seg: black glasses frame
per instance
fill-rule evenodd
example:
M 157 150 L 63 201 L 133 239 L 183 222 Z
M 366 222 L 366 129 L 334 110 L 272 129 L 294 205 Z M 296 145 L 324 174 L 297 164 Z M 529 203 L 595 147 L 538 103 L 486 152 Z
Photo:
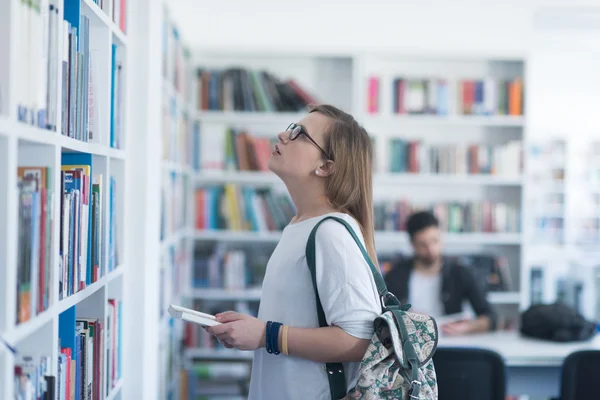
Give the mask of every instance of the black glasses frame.
M 296 140 L 300 135 L 304 135 L 324 154 L 327 160 L 331 159 L 330 158 L 329 154 L 310 136 L 306 129 L 301 125 L 295 123 L 291 123 L 287 128 L 286 131 L 289 132 L 289 137 L 288 135 L 290 141 Z

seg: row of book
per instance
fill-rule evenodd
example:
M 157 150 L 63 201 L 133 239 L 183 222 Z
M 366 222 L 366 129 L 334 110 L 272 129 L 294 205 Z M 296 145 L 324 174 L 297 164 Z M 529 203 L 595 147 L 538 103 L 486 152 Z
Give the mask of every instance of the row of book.
M 41 167 L 18 167 L 18 185 L 19 189 L 18 214 L 17 253 L 17 275 L 16 324 L 25 322 L 49 307 L 53 268 L 52 259 L 52 234 L 54 222 L 52 210 L 53 199 L 52 176 L 51 168 Z
M 184 284 L 184 278 L 189 270 L 190 256 L 188 252 L 186 243 L 183 240 L 178 243 L 174 243 L 164 250 L 161 255 L 160 281 L 159 294 L 159 316 L 162 318 L 165 314 L 170 304 L 173 304 L 177 295 L 182 292 Z
M 76 305 L 59 315 L 59 335 L 60 347 L 56 380 L 57 384 L 56 391 L 58 398 L 99 400 L 105 398 L 117 384 L 122 375 L 122 301 L 114 299 L 108 299 L 106 321 L 95 318 L 84 318 L 77 316 Z
M 53 374 L 52 362 L 52 358 L 48 356 L 35 357 L 28 355 L 20 355 L 15 359 L 14 376 L 14 399 L 32 400 L 43 399 L 41 400 L 49 399 L 53 400 L 57 398 L 56 393 L 60 393 L 57 386 L 56 378 Z
M 194 288 L 220 288 L 229 290 L 234 289 L 243 289 L 247 287 L 250 273 L 247 269 L 248 262 L 245 251 L 217 248 L 211 255 L 195 254 L 194 263 L 192 274 L 192 284 Z
M 449 114 L 450 100 L 448 81 L 443 79 L 411 79 L 398 77 L 393 79 L 392 84 L 392 109 L 394 114 L 427 114 L 444 116 Z M 380 81 L 378 76 L 373 76 L 369 78 L 367 91 L 368 101 L 367 109 L 369 113 L 378 113 L 380 108 Z
M 456 82 L 456 97 L 455 113 L 465 115 L 480 115 L 485 116 L 498 115 L 523 116 L 523 83 L 521 77 L 508 80 L 490 78 L 480 79 L 460 80 Z M 392 81 L 392 110 L 393 114 L 418 115 L 433 115 L 446 116 L 453 112 L 453 99 L 454 94 L 449 87 L 449 80 L 441 78 L 431 78 L 423 79 L 419 78 L 395 77 Z M 379 76 L 369 76 L 367 84 L 367 111 L 372 114 L 380 113 L 381 109 L 381 84 Z
M 118 264 L 118 254 L 116 240 L 115 193 L 116 182 L 112 176 L 107 183 L 102 174 L 93 174 L 91 155 L 82 153 L 63 153 L 63 164 L 61 172 L 61 189 L 62 197 L 60 213 L 60 250 L 59 299 L 64 298 L 81 290 L 95 282 L 107 273 L 113 271 Z M 104 244 L 103 221 L 108 212 L 108 243 Z M 103 204 L 104 193 L 108 188 L 108 204 Z M 103 252 L 108 245 L 108 259 L 104 261 Z
M 95 140 L 95 135 L 100 135 L 98 118 L 99 114 L 96 107 L 97 87 L 97 74 L 99 67 L 97 60 L 98 54 L 90 48 L 90 39 L 91 32 L 89 19 L 83 15 L 72 16 L 73 11 L 65 9 L 65 32 L 63 37 L 62 72 L 62 102 L 61 106 L 62 134 L 83 141 Z M 67 2 L 64 7 L 69 7 Z
M 112 147 L 119 148 L 122 142 L 123 111 L 122 98 L 123 89 L 122 58 L 120 47 L 116 44 L 111 44 L 110 110 L 101 110 L 98 100 L 98 94 L 100 89 L 98 75 L 100 68 L 98 50 L 89 45 L 93 40 L 89 20 L 86 16 L 77 14 L 80 9 L 77 1 L 65 1 L 65 20 L 63 24 L 62 75 L 62 93 L 61 104 L 62 134 L 82 141 L 103 144 L 108 144 Z M 109 138 L 105 137 L 105 129 L 100 126 L 100 118 L 102 114 L 110 116 Z
M 174 96 L 169 96 L 163 103 L 163 124 L 162 147 L 162 159 L 168 161 L 181 164 L 191 165 L 193 154 L 195 150 L 193 140 L 193 126 L 188 114 L 185 110 L 176 100 Z
M 288 195 L 267 189 L 258 190 L 250 187 L 242 187 L 232 184 L 197 189 L 195 195 L 196 218 L 195 228 L 199 230 L 269 231 L 278 231 L 283 229 L 295 214 L 295 208 Z M 405 231 L 407 218 L 416 211 L 428 210 L 434 213 L 440 221 L 440 227 L 443 231 L 453 233 L 517 233 L 521 231 L 521 208 L 505 203 L 488 201 L 472 202 L 454 202 L 426 204 L 412 203 L 407 200 L 378 202 L 374 204 L 375 229 L 379 231 Z
M 100 400 L 106 398 L 122 377 L 122 337 L 121 333 L 122 303 L 114 299 L 109 299 L 106 323 L 96 318 L 81 318 L 76 316 L 75 307 L 64 312 L 59 319 L 59 335 L 60 345 L 56 373 L 52 367 L 52 357 L 16 354 L 14 372 L 14 399 L 32 400 L 79 399 Z
M 119 28 L 123 33 L 127 33 L 127 0 L 91 0 L 96 4 L 104 11 Z M 64 0 L 67 1 L 73 1 L 71 0 Z
M 197 109 L 205 111 L 239 111 L 262 112 L 296 112 L 305 110 L 307 105 L 317 103 L 316 99 L 303 88 L 294 79 L 282 80 L 270 72 L 263 70 L 247 69 L 236 67 L 220 69 L 206 67 L 197 69 Z
M 188 209 L 185 204 L 187 198 L 192 195 L 188 193 L 189 181 L 189 176 L 172 171 L 164 171 L 162 176 L 161 195 L 161 241 L 185 228 L 186 221 L 188 220 Z
M 213 186 L 197 189 L 195 193 L 195 205 L 196 213 L 195 228 L 199 230 L 218 230 L 223 229 L 241 231 L 278 231 L 283 229 L 295 214 L 295 208 L 288 195 L 283 193 L 276 193 L 271 190 L 260 190 L 249 187 L 243 187 L 233 184 L 226 184 L 222 186 Z
M 18 120 L 45 129 L 56 130 L 58 110 L 58 79 L 60 63 L 59 55 L 60 35 L 64 35 L 65 27 L 60 18 L 58 0 L 40 0 L 36 1 L 16 1 L 17 33 L 13 39 L 14 45 L 19 51 L 18 63 L 14 69 L 14 78 L 19 89 L 16 93 L 17 113 Z
M 200 170 L 233 171 L 268 171 L 268 162 L 271 156 L 273 142 L 277 140 L 274 135 L 264 136 L 254 134 L 245 129 L 240 129 L 230 126 L 224 128 L 216 127 L 203 127 L 198 137 L 197 159 L 194 163 Z
M 17 2 L 20 34 L 16 36 L 17 46 L 24 56 L 19 58 L 19 64 L 15 69 L 15 77 L 21 90 L 17 91 L 17 116 L 19 121 L 56 131 L 60 117 L 62 134 L 79 140 L 100 143 L 106 143 L 99 121 L 100 112 L 97 101 L 98 89 L 99 53 L 90 46 L 92 32 L 89 19 L 80 13 L 80 0 L 64 0 L 64 20 L 60 20 L 60 0 L 39 0 L 35 2 Z M 122 60 L 116 44 L 112 44 L 110 132 L 110 146 L 120 147 L 122 140 Z M 116 0 L 112 12 L 123 13 L 117 16 L 124 27 L 125 0 Z M 62 94 L 59 99 L 59 89 Z
M 502 115 L 519 116 L 523 115 L 523 99 L 524 91 L 522 77 L 518 77 L 510 80 L 493 79 L 489 78 L 482 80 L 463 80 L 458 83 L 458 113 L 465 115 Z
M 181 97 L 185 102 L 191 102 L 190 98 L 193 91 L 192 82 L 195 78 L 195 71 L 189 66 L 190 55 L 189 51 L 184 45 L 178 29 L 172 24 L 166 11 L 165 10 L 162 29 L 162 74 L 164 79 L 168 86 L 173 88 Z
M 520 215 L 521 211 L 519 207 L 503 203 L 489 201 L 471 202 L 456 202 L 424 204 L 412 203 L 407 200 L 379 202 L 374 205 L 375 231 L 406 231 L 406 220 L 412 213 L 423 210 L 432 212 L 439 219 L 441 231 L 452 233 L 517 233 L 521 231 Z
M 509 176 L 520 176 L 522 168 L 522 145 L 520 141 L 510 141 L 501 145 L 469 144 L 455 144 L 437 145 L 425 143 L 419 140 L 392 139 L 390 143 L 390 172 L 400 173 L 467 174 L 479 174 Z

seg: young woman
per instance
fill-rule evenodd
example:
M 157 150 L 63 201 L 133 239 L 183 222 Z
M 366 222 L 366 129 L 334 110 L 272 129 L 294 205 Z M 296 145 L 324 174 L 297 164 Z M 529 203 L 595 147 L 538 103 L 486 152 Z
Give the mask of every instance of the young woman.
M 372 259 L 376 263 L 372 202 L 372 145 L 368 134 L 351 116 L 332 106 L 315 106 L 299 123 L 293 123 L 280 134 L 269 161 L 269 168 L 284 181 L 298 213 L 283 231 L 282 236 L 268 263 L 264 280 L 258 318 L 233 312 L 225 312 L 216 316 L 223 324 L 208 329 L 226 347 L 254 351 L 249 400 L 289 399 L 331 399 L 325 362 L 344 362 L 347 389 L 356 385 L 359 365 L 373 333 L 373 321 L 381 312 L 381 305 L 370 269 L 358 247 L 344 226 L 330 219 L 319 226 L 316 236 L 316 277 L 318 292 L 329 327 L 319 328 L 315 296 L 305 254 L 307 239 L 313 227 L 326 216 L 334 215 L 344 219 L 351 225 Z M 275 351 L 267 352 L 267 322 L 284 324 L 278 331 Z

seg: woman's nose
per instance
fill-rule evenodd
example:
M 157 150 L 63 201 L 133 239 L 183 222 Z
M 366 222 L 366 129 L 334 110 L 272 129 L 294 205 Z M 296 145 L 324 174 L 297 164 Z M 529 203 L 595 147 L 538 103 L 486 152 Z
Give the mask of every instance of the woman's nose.
M 289 133 L 288 131 L 284 131 L 282 132 L 281 132 L 277 135 L 280 141 L 283 143 L 287 142 L 289 139 Z

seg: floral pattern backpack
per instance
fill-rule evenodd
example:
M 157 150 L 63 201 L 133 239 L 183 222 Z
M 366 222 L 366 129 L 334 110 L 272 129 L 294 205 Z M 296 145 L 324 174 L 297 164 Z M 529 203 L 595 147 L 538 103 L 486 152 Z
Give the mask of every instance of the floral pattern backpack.
M 359 400 L 383 399 L 406 400 L 438 400 L 438 390 L 435 370 L 432 359 L 438 343 L 438 330 L 435 320 L 428 316 L 407 312 L 411 305 L 401 305 L 395 296 L 389 292 L 380 273 L 373 263 L 351 226 L 345 220 L 331 216 L 320 220 L 310 233 L 306 249 L 306 256 L 315 292 L 320 327 L 328 326 L 321 304 L 316 284 L 315 264 L 315 240 L 317 228 L 327 219 L 333 219 L 344 225 L 357 243 L 373 274 L 382 303 L 382 314 L 374 320 L 374 334 L 361 362 L 357 385 L 347 394 L 343 363 L 326 363 L 325 368 L 329 381 L 332 399 Z

